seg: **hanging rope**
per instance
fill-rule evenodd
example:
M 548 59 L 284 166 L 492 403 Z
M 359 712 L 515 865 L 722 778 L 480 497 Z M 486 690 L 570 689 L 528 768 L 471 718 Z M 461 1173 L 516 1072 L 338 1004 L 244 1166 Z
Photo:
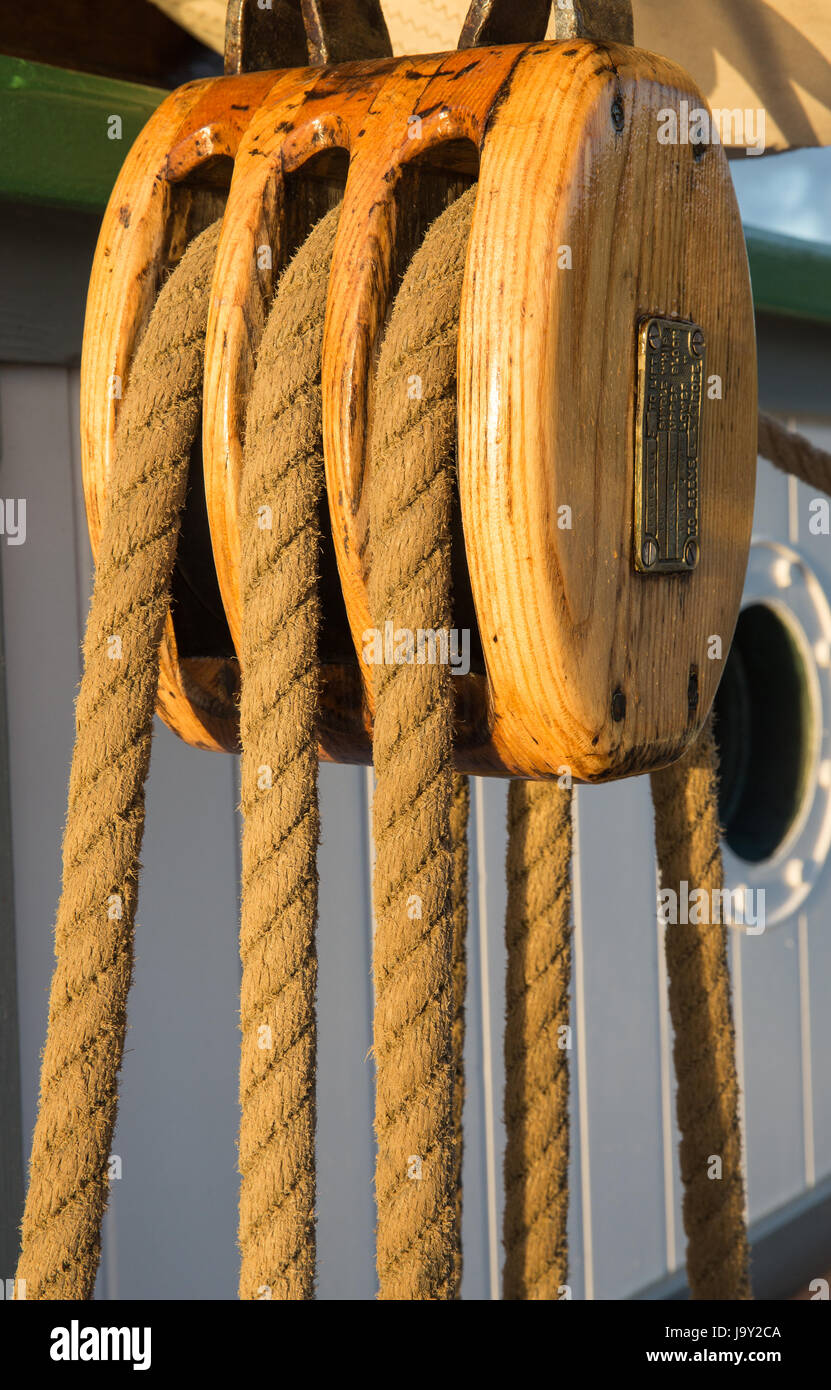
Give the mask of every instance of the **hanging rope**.
M 571 797 L 556 786 L 516 783 L 511 790 L 508 935 L 509 952 L 506 1102 L 506 1297 L 557 1298 L 567 1276 L 568 1051 L 562 1029 L 569 1025 Z M 370 595 L 375 624 L 442 626 L 450 621 L 421 611 L 425 568 L 448 563 L 448 481 L 455 445 L 456 340 L 464 258 L 475 192 L 471 190 L 434 223 L 412 265 L 396 301 L 381 356 L 376 387 L 374 440 L 387 472 L 373 471 L 370 529 L 373 544 Z M 407 1033 L 393 1025 L 441 1001 L 429 998 L 422 973 L 415 980 L 407 952 L 425 951 L 425 938 L 417 923 L 409 932 L 400 905 L 410 902 L 425 861 L 439 861 L 443 833 L 433 805 L 433 846 L 425 849 L 423 828 L 409 810 L 420 794 L 427 796 L 441 776 L 423 768 L 438 680 L 408 708 L 404 696 L 391 718 L 393 744 L 386 751 L 381 744 L 381 700 L 396 680 L 413 690 L 411 665 L 378 668 L 376 682 L 375 762 L 380 782 L 376 794 L 376 1063 L 378 1067 L 378 1255 L 382 1297 L 450 1296 L 403 1292 L 395 1262 L 401 1243 L 415 1248 L 425 1226 L 424 1208 L 406 1210 L 413 1179 L 383 1151 L 382 1136 L 392 1129 L 399 1146 L 404 1123 L 395 1068 L 382 1072 L 379 1035 L 390 1023 L 387 988 L 394 1004 L 391 1046 L 410 1061 Z M 455 1132 L 454 1181 L 456 1196 L 455 1289 L 460 1283 L 462 1061 L 464 977 L 463 934 L 454 920 L 452 1100 Z M 437 1110 L 445 1098 L 443 1064 L 430 1054 L 434 1089 L 426 1098 Z M 397 1220 L 393 1240 L 386 1240 L 385 1181 L 390 1185 L 390 1206 Z M 454 855 L 467 854 L 462 827 L 451 826 Z M 404 958 L 405 989 L 394 992 L 389 979 Z M 410 780 L 398 781 L 402 746 L 411 756 Z M 389 807 L 383 803 L 383 758 L 389 767 Z M 396 1150 L 411 1159 L 420 1155 L 413 1139 Z M 426 518 L 420 507 L 432 493 L 441 496 Z M 415 830 L 423 835 L 414 850 L 403 837 Z M 462 779 L 454 780 L 454 806 L 460 795 Z M 407 719 L 416 726 L 407 749 Z M 431 711 L 420 730 L 419 708 Z M 427 939 L 440 964 L 441 946 Z M 385 1293 L 385 1271 L 391 1268 L 390 1293 Z M 406 864 L 422 865 L 410 880 Z M 376 556 L 385 557 L 385 570 L 379 575 Z M 382 849 L 389 826 L 389 844 L 388 861 Z M 448 711 L 441 732 L 448 738 Z M 404 389 L 418 382 L 416 395 Z M 449 591 L 448 569 L 441 580 Z
M 556 1300 L 567 1281 L 567 1236 L 569 1132 L 569 990 L 571 971 L 571 792 L 554 783 L 513 780 L 508 790 L 508 820 L 506 943 L 505 1113 L 506 1143 L 504 1162 L 505 1204 L 503 1230 L 505 1253 L 503 1292 L 507 1300 Z
M 373 746 L 377 782 L 373 813 L 375 848 L 375 997 L 377 1261 L 381 1299 L 445 1299 L 453 1297 L 456 1232 L 452 1034 L 454 1010 L 451 825 L 453 705 L 447 663 L 378 664 L 373 672 L 376 705 Z M 455 377 L 459 308 L 468 229 L 476 192 L 469 190 L 434 222 L 411 263 L 395 302 L 381 351 L 375 387 L 370 510 L 370 608 L 377 631 L 450 629 L 450 516 L 455 435 Z
M 241 948 L 242 963 L 240 1105 L 240 1298 L 307 1299 L 313 1297 L 315 1272 L 315 1137 L 317 844 L 319 839 L 317 727 L 319 678 L 318 505 L 323 486 L 321 356 L 328 277 L 339 213 L 335 208 L 319 222 L 280 278 L 262 340 L 247 412 L 240 508 L 242 535 L 241 715 L 243 840 Z
M 794 475 L 810 486 L 831 494 L 831 454 L 818 448 L 802 435 L 787 428 L 770 416 L 760 412 L 758 427 L 758 452 L 783 471 Z
M 670 1010 L 673 1026 L 684 1222 L 687 1239 L 687 1275 L 693 1299 L 741 1300 L 750 1298 L 738 1084 L 725 925 L 709 923 L 671 924 L 665 928 Z M 661 886 L 680 895 L 680 884 L 708 891 L 708 902 L 723 885 L 717 806 L 718 755 L 709 722 L 682 761 L 651 775 L 657 853 Z
M 162 625 L 167 608 L 188 462 L 198 429 L 204 332 L 218 224 L 195 241 L 161 293 L 138 352 L 121 412 L 79 694 L 49 1023 L 18 1274 L 31 1298 L 90 1298 L 95 1282 L 131 971 L 138 868 Z M 247 416 L 242 493 L 242 801 L 244 810 L 240 1102 L 240 1297 L 308 1300 L 314 1294 L 317 842 L 318 510 L 322 489 L 320 361 L 327 286 L 337 220 L 335 209 L 318 224 L 281 278 L 260 348 Z M 403 660 L 375 669 L 375 1031 L 379 1297 L 410 1300 L 459 1298 L 461 1280 L 462 1140 L 468 785 L 452 772 L 453 695 L 447 664 Z M 567 1275 L 571 796 L 554 785 L 514 782 L 509 791 L 506 1023 L 505 1298 L 556 1299 Z M 415 633 L 450 628 L 450 516 L 455 443 L 456 352 L 463 269 L 475 188 L 435 221 L 404 277 L 381 349 L 373 404 L 369 598 L 376 629 Z M 673 1020 L 689 1281 L 695 1298 L 749 1298 L 738 1098 L 725 928 L 693 925 L 666 929 L 670 1006 Z M 715 748 L 709 727 L 682 763 L 651 776 L 663 886 L 721 888 Z M 831 485 L 831 457 L 762 415 L 758 448 L 776 464 L 824 491 Z
M 108 1161 L 117 1108 L 117 1076 L 123 1056 L 127 996 L 131 977 L 140 849 L 144 825 L 144 794 L 159 673 L 159 646 L 169 601 L 180 514 L 186 493 L 189 459 L 199 424 L 204 343 L 209 288 L 220 228 L 217 223 L 194 240 L 160 294 L 135 358 L 121 408 L 84 649 L 84 671 L 76 707 L 76 729 L 63 848 L 63 882 L 55 929 L 55 962 L 17 1278 L 26 1281 L 27 1299 L 88 1299 L 92 1296 L 100 1254 L 100 1227 L 108 1193 Z

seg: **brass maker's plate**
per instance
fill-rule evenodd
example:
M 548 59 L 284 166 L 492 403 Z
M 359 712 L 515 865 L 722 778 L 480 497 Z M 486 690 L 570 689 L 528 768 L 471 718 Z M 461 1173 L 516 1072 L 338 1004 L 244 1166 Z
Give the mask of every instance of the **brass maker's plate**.
M 635 496 L 634 559 L 636 570 L 645 573 L 685 572 L 695 569 L 699 558 L 699 441 L 705 343 L 702 328 L 691 322 L 652 316 L 641 320 L 638 326 L 638 377 L 635 443 Z

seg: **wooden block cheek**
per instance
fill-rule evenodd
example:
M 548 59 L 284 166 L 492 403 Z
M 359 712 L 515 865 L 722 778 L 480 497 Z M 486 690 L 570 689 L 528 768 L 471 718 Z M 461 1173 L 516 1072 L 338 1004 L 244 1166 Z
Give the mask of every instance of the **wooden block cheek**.
M 112 458 L 117 406 L 126 386 L 135 344 L 149 315 L 165 271 L 176 261 L 190 237 L 215 215 L 222 196 L 189 189 L 187 179 L 205 165 L 232 159 L 243 131 L 273 77 L 259 73 L 245 78 L 208 80 L 183 87 L 164 102 L 134 144 L 117 181 L 103 221 L 91 277 L 82 360 L 82 450 L 85 496 L 92 549 L 97 550 L 103 501 Z M 235 749 L 238 744 L 235 718 L 228 704 L 229 678 L 223 660 L 179 661 L 172 621 L 168 615 L 161 653 L 158 710 L 169 726 L 194 745 L 212 749 Z M 227 716 L 216 714 L 223 707 L 230 709 Z
M 755 402 L 752 312 L 741 229 L 719 146 L 695 162 L 692 150 L 660 146 L 654 136 L 656 111 L 683 98 L 702 101 L 645 54 L 646 73 L 634 67 L 641 55 L 627 55 L 627 65 L 574 78 L 565 99 L 534 104 L 535 72 L 519 73 L 486 141 L 469 256 L 460 350 L 460 480 L 470 568 L 495 707 L 494 739 L 516 766 L 551 773 L 563 762 L 588 781 L 635 772 L 677 755 L 700 722 L 715 691 L 716 672 L 706 661 L 706 633 L 733 628 L 747 549 L 755 465 L 752 424 Z M 632 566 L 633 463 L 636 324 L 640 315 L 651 311 L 701 321 L 726 380 L 721 413 L 702 410 L 702 490 L 707 552 L 696 574 L 680 576 L 636 576 Z M 693 664 L 701 677 L 698 705 L 691 719 L 686 694 Z M 610 120 L 612 100 L 622 101 L 623 131 Z M 571 529 L 558 528 L 559 506 L 571 507 Z M 617 690 L 626 698 L 623 718 L 610 715 Z M 571 250 L 570 267 L 556 263 L 562 246 Z M 492 248 L 505 252 L 496 267 Z

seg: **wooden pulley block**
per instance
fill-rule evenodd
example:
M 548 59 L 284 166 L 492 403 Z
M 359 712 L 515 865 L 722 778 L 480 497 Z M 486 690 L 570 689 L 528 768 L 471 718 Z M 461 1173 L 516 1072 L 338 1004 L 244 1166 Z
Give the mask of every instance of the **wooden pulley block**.
M 266 244 L 280 267 L 323 209 L 343 197 L 330 286 L 323 361 L 324 449 L 331 532 L 353 644 L 325 649 L 322 751 L 331 758 L 364 759 L 369 751 L 354 677 L 359 670 L 371 711 L 371 670 L 355 659 L 372 624 L 366 589 L 368 495 L 372 485 L 368 410 L 379 343 L 402 272 L 431 219 L 469 184 L 479 180 L 463 294 L 458 357 L 458 483 L 469 593 L 456 593 L 457 624 L 472 623 L 471 671 L 457 677 L 457 762 L 461 770 L 546 777 L 568 768 L 575 779 L 595 781 L 643 772 L 679 757 L 707 715 L 722 671 L 711 637 L 727 652 L 737 616 L 749 544 L 755 475 L 756 366 L 752 304 L 744 241 L 727 162 L 720 145 L 662 144 L 663 114 L 706 105 L 691 80 L 675 64 L 629 46 L 570 38 L 308 72 L 303 92 L 272 88 L 240 144 L 222 235 L 207 352 L 205 424 L 206 488 L 219 580 L 232 633 L 239 631 L 239 540 L 236 505 L 242 461 L 240 423 L 271 282 L 257 271 L 257 248 Z
M 433 217 L 475 181 L 478 187 L 466 263 L 458 348 L 456 548 L 465 561 L 454 591 L 454 625 L 471 630 L 470 671 L 457 676 L 457 764 L 465 771 L 597 781 L 648 771 L 681 755 L 707 715 L 722 671 L 713 636 L 727 653 L 738 612 L 750 537 L 756 460 L 756 365 L 752 304 L 744 239 L 722 146 L 663 143 L 669 110 L 682 114 L 707 105 L 689 77 L 672 62 L 611 39 L 609 5 L 584 3 L 559 41 L 543 42 L 548 4 L 519 7 L 481 1 L 472 5 L 458 52 L 414 58 L 385 57 L 378 23 L 363 26 L 375 55 L 357 62 L 216 80 L 197 97 L 174 93 L 147 154 L 130 155 L 143 180 L 146 255 L 107 273 L 99 246 L 90 304 L 107 329 L 85 352 L 88 495 L 100 500 L 113 415 L 105 383 L 128 355 L 153 294 L 133 278 L 158 257 L 171 216 L 157 207 L 210 160 L 189 102 L 236 112 L 233 164 L 213 287 L 206 351 L 203 434 L 204 496 L 227 630 L 238 644 L 240 536 L 237 512 L 245 407 L 259 341 L 277 275 L 324 210 L 342 202 L 328 301 L 322 376 L 329 533 L 324 537 L 321 754 L 341 761 L 369 759 L 373 671 L 360 660 L 370 616 L 366 569 L 372 387 L 380 342 L 402 274 Z M 193 743 L 234 746 L 232 722 L 193 725 L 194 700 L 180 689 L 185 663 L 168 644 L 180 703 L 160 693 L 162 713 Z M 282 6 L 304 20 L 310 54 L 341 56 L 330 3 Z M 105 221 L 104 248 L 131 246 L 128 227 L 115 244 L 124 172 Z M 250 0 L 235 0 L 229 35 L 260 24 Z M 199 655 L 231 676 L 229 649 L 213 649 L 219 624 Z M 378 9 L 367 0 L 352 0 L 353 18 Z M 606 38 L 587 37 L 595 9 Z

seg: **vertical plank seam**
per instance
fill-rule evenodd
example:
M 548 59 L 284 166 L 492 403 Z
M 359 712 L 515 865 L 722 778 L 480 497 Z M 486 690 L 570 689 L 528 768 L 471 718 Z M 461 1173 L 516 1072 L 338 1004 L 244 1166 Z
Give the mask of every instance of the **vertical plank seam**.
M 580 833 L 579 804 L 580 790 L 575 788 L 572 804 L 573 828 L 572 887 L 574 924 L 573 947 L 573 970 L 575 1009 L 577 1029 L 577 1082 L 580 1144 L 582 1230 L 584 1262 L 584 1297 L 586 1301 L 594 1301 L 594 1280 L 591 1178 L 587 1070 L 587 1049 L 585 995 L 583 965 L 581 844 Z
M 672 1074 L 667 970 L 665 955 L 664 928 L 656 910 L 656 932 L 660 1066 L 661 1118 L 664 1183 L 665 1227 L 667 1268 L 671 1272 L 677 1268 L 677 1254 L 675 1218 L 674 1164 Z M 659 887 L 657 860 L 655 866 L 656 900 Z
M 801 912 L 798 917 L 798 946 L 802 1080 L 805 1184 L 809 1188 L 814 1187 L 816 1182 L 811 1043 L 811 1019 L 810 996 L 808 922 L 807 913 Z
M 480 990 L 482 1021 L 482 1065 L 485 1135 L 488 1251 L 490 1298 L 495 1302 L 500 1298 L 499 1251 L 499 1224 L 497 1208 L 496 1181 L 495 1109 L 494 1098 L 492 1022 L 490 993 L 487 891 L 487 878 L 484 837 L 484 793 L 483 778 L 473 778 L 476 828 L 477 872 L 477 893 L 480 969 Z
M 742 1140 L 741 1150 L 745 1201 L 745 1223 L 749 1218 L 749 1182 L 748 1159 L 745 1061 L 743 1003 L 742 952 L 745 938 L 742 932 L 733 930 L 728 934 L 729 952 L 728 960 L 732 984 L 737 1080 L 738 1078 L 738 1117 Z

